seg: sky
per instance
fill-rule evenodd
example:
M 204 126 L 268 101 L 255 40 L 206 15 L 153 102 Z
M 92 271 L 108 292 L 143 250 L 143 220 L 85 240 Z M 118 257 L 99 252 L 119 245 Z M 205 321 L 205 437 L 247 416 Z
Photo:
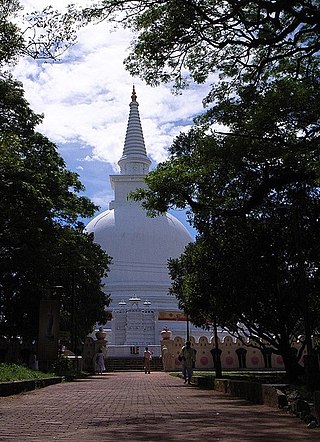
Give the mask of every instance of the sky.
M 69 169 L 78 173 L 81 181 L 86 187 L 85 195 L 100 207 L 99 212 L 107 210 L 109 202 L 114 198 L 108 176 L 119 171 L 117 163 L 122 154 L 129 112 L 133 83 L 136 90 L 140 116 L 147 152 L 152 162 L 151 170 L 167 158 L 167 150 L 176 136 L 182 131 L 188 131 L 194 117 L 203 111 L 202 101 L 208 90 L 208 85 L 192 86 L 180 95 L 172 95 L 170 85 L 162 85 L 158 87 L 150 87 L 137 77 L 132 78 L 123 66 L 123 60 L 127 56 L 132 35 L 129 30 L 119 29 L 111 32 L 111 25 L 103 22 L 96 25 L 91 25 L 79 31 L 77 43 L 66 52 L 55 62 L 36 61 L 29 58 L 22 58 L 13 70 L 14 76 L 23 83 L 26 98 L 35 112 L 44 114 L 44 121 L 38 129 L 56 144 Z M 40 9 L 50 4 L 50 0 L 20 0 L 26 12 Z M 194 236 L 195 232 L 188 224 L 183 211 L 173 212 Z M 63 9 L 70 1 L 56 0 L 52 3 L 56 9 Z M 82 0 L 72 2 L 83 6 L 89 2 Z

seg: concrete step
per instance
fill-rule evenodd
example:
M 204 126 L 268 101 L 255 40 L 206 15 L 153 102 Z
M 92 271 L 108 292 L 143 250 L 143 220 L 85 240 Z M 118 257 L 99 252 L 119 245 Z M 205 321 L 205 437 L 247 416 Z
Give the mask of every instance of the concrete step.
M 106 365 L 106 372 L 117 371 L 144 371 L 144 365 L 143 358 L 139 357 L 137 358 L 107 358 Z M 151 371 L 162 371 L 163 369 L 161 358 L 157 357 L 153 357 L 151 364 Z

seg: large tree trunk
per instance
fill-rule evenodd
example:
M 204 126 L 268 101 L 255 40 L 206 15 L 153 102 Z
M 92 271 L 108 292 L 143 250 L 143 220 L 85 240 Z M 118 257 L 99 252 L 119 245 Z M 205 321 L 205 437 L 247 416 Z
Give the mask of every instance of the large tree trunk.
M 299 363 L 296 352 L 294 350 L 290 345 L 289 339 L 284 339 L 279 346 L 279 350 L 282 356 L 285 368 L 287 380 L 291 383 L 297 383 L 301 382 L 301 378 L 304 373 L 304 367 L 301 365 Z

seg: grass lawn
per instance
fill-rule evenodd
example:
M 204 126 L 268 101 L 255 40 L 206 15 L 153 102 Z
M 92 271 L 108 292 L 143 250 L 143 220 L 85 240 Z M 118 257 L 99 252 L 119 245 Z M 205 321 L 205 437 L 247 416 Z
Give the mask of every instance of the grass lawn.
M 35 371 L 28 368 L 24 366 L 14 364 L 10 364 L 0 363 L 0 382 L 6 382 L 24 380 L 38 379 L 49 378 L 54 375 L 51 373 L 44 373 L 39 371 Z

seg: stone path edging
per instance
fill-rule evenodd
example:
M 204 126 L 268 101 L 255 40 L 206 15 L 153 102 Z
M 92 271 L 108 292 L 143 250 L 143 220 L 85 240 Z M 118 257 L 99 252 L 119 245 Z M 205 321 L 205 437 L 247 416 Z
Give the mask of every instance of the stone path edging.
M 40 388 L 59 383 L 63 382 L 63 377 L 50 377 L 52 378 L 35 379 L 31 380 L 27 380 L 8 382 L 4 382 L 0 383 L 0 396 L 8 396 L 23 393 L 21 392 L 31 391 Z

